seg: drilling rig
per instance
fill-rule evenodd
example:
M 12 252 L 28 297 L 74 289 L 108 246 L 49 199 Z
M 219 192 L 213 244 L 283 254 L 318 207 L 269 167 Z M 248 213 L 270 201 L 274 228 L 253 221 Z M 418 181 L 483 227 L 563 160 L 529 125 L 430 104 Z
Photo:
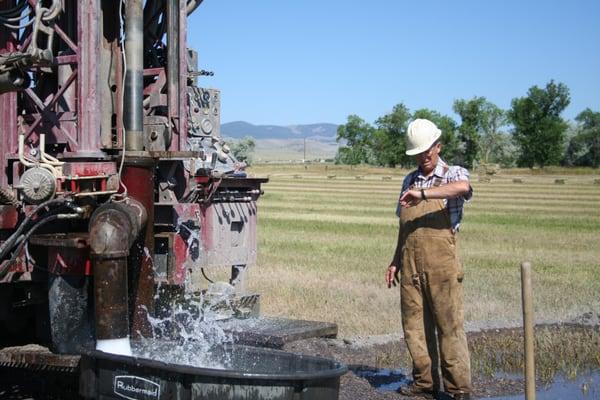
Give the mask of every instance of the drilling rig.
M 285 342 L 313 336 L 336 336 L 336 324 L 305 321 L 255 319 L 247 324 L 231 323 L 232 340 L 225 346 L 190 350 L 192 358 L 203 352 L 218 360 L 218 368 L 167 361 L 132 352 L 132 346 L 155 341 L 161 349 L 176 346 L 180 329 L 166 322 L 158 331 L 153 323 L 170 314 L 176 305 L 190 314 L 190 304 L 214 296 L 210 306 L 218 310 L 224 302 L 229 316 L 256 315 L 259 295 L 243 292 L 245 271 L 256 262 L 257 201 L 267 179 L 250 177 L 220 135 L 220 90 L 198 86 L 198 79 L 214 74 L 198 67 L 198 54 L 186 46 L 187 18 L 203 0 L 0 0 L 0 241 L 0 396 L 5 378 L 23 370 L 26 388 L 41 371 L 76 378 L 77 397 L 97 399 L 338 399 L 339 379 L 347 367 L 330 360 L 311 358 L 254 346 L 282 347 Z M 211 285 L 211 275 L 218 270 L 226 275 L 224 283 Z M 193 317 L 202 324 L 206 321 L 197 309 Z M 51 385 L 47 381 L 42 389 L 42 399 Z M 56 398 L 66 398 L 60 387 Z
M 256 258 L 257 200 L 266 179 L 249 177 L 220 136 L 220 91 L 196 85 L 199 78 L 213 73 L 198 68 L 198 54 L 186 46 L 187 18 L 200 4 L 202 0 L 1 0 L 0 7 L 0 263 L 0 346 L 40 343 L 61 354 L 78 354 L 83 343 L 95 341 L 99 350 L 129 338 L 152 335 L 147 316 L 157 314 L 157 298 L 201 292 L 201 282 L 211 268 L 231 268 L 230 283 L 235 286 Z

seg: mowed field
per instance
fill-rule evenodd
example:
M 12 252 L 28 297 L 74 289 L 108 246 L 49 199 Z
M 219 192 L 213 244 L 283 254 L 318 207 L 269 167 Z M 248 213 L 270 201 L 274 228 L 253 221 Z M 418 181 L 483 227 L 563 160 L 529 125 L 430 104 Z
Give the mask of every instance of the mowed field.
M 395 169 L 357 168 L 317 165 L 302 166 L 256 166 L 250 171 L 257 176 L 269 176 L 270 182 L 264 185 L 265 194 L 259 201 L 259 262 L 250 272 L 249 287 L 261 294 L 261 310 L 263 314 L 334 322 L 339 325 L 340 337 L 394 333 L 400 330 L 399 288 L 386 289 L 383 276 L 395 249 L 398 225 L 394 210 L 405 171 Z M 465 315 L 467 323 L 515 324 L 521 319 L 519 263 L 526 260 L 532 262 L 536 321 L 568 320 L 589 311 L 600 312 L 600 188 L 598 171 L 585 174 L 560 176 L 553 174 L 530 175 L 525 171 L 508 171 L 492 177 L 490 182 L 480 182 L 477 174 L 472 175 L 474 198 L 466 207 L 460 234 L 461 255 L 465 270 Z M 556 184 L 555 179 L 564 179 L 564 184 Z

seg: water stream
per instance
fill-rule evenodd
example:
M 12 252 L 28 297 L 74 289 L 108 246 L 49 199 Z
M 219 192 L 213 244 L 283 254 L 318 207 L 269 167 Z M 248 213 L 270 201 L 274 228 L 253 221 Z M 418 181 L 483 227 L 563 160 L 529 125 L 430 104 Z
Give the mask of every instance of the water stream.
M 220 283 L 215 285 L 211 285 L 205 293 L 195 294 L 184 294 L 173 298 L 168 296 L 160 302 L 158 316 L 148 316 L 152 329 L 152 339 L 142 339 L 132 346 L 133 356 L 142 358 L 162 361 L 166 363 L 197 367 L 201 367 L 222 369 L 230 367 L 227 354 L 217 351 L 233 343 L 233 336 L 225 331 L 217 322 L 229 316 L 229 302 L 234 288 L 228 285 Z

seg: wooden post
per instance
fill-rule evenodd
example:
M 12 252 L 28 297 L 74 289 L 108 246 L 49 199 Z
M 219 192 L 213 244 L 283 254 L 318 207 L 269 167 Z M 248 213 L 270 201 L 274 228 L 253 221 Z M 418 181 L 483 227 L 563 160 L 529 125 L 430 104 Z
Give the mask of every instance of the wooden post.
M 524 340 L 525 377 L 525 398 L 528 400 L 535 400 L 535 371 L 534 348 L 534 328 L 533 305 L 533 300 L 531 278 L 531 264 L 528 262 L 523 262 L 521 266 L 522 296 L 523 318 Z

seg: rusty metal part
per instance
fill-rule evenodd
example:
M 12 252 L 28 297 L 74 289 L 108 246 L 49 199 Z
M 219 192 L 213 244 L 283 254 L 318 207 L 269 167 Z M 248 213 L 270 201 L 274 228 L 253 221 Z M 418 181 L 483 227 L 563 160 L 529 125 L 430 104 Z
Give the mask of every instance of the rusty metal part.
M 96 333 L 96 338 L 99 340 L 121 338 L 129 337 L 128 293 L 127 276 L 127 256 L 110 259 L 100 259 L 94 260 L 94 286 Z
M 132 302 L 132 336 L 136 337 L 140 335 L 151 336 L 151 328 L 148 321 L 147 313 L 152 313 L 154 309 L 154 274 L 152 257 L 154 253 L 154 204 L 155 160 L 148 157 L 141 157 L 134 159 L 128 157 L 126 161 L 122 179 L 128 189 L 128 194 L 147 210 L 147 223 L 145 229 L 133 250 L 130 259 L 132 264 L 130 269 L 131 275 L 130 280 L 133 286 L 131 290 L 134 295 Z
M 90 246 L 94 272 L 94 288 L 96 331 L 96 339 L 104 339 L 123 338 L 129 335 L 127 260 L 130 248 L 146 221 L 145 208 L 134 199 L 126 203 L 109 203 L 102 206 L 95 211 L 90 220 Z
M 20 203 L 19 202 L 13 191 L 8 188 L 0 188 L 0 204 L 5 205 L 9 205 L 16 206 Z
M 75 372 L 78 368 L 80 356 L 68 355 L 58 355 L 51 352 L 46 348 L 38 345 L 27 345 L 25 346 L 11 347 L 0 349 L 0 366 L 11 368 L 26 368 L 34 370 L 53 370 L 63 372 Z
M 18 188 L 24 201 L 28 204 L 39 204 L 52 198 L 55 196 L 57 187 L 56 183 L 56 179 L 52 173 L 46 169 L 38 167 L 26 169 L 21 178 Z
M 168 110 L 169 128 L 171 128 L 171 122 L 175 117 L 175 129 L 180 136 L 181 134 L 179 123 L 179 105 L 180 101 L 179 86 L 180 65 L 179 42 L 179 17 L 180 0 L 172 0 L 167 2 L 166 10 L 167 26 L 167 83 Z M 169 132 L 172 136 L 173 130 L 169 129 Z M 168 142 L 172 142 L 171 136 Z
M 19 219 L 19 213 L 16 206 L 10 205 L 0 205 L 0 229 L 16 229 Z
M 30 79 L 28 75 L 20 69 L 16 68 L 0 72 L 0 94 L 9 92 L 14 91 L 22 90 L 28 87 L 30 83 Z

